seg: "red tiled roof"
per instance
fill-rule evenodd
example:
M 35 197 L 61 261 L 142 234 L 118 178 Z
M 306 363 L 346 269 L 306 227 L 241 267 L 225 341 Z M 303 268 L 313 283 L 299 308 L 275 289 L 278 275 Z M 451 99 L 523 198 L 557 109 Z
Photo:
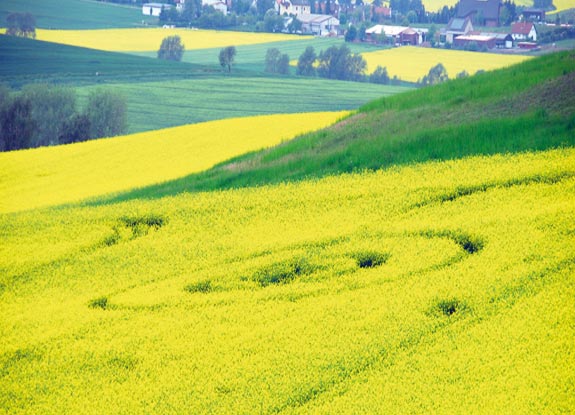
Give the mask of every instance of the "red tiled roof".
M 512 24 L 512 32 L 513 34 L 517 34 L 528 35 L 533 27 L 533 23 L 529 22 L 521 22 L 517 23 Z

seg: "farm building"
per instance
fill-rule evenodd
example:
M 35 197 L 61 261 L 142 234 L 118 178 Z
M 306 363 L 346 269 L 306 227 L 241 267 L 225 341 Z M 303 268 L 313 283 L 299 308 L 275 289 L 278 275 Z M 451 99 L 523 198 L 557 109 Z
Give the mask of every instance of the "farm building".
M 310 3 L 304 0 L 276 0 L 275 8 L 277 13 L 280 15 L 297 16 L 304 14 L 311 14 L 311 7 Z
M 521 22 L 512 24 L 511 33 L 515 41 L 516 40 L 526 40 L 537 41 L 537 34 L 535 26 L 532 22 Z
M 142 5 L 142 14 L 148 16 L 156 16 L 156 17 L 160 16 L 162 10 L 165 9 L 169 9 L 172 7 L 170 4 L 160 3 L 146 3 Z
M 534 8 L 527 8 L 522 11 L 523 20 L 525 21 L 540 22 L 545 22 L 546 15 L 546 11 L 542 9 Z
M 496 40 L 494 36 L 477 35 L 473 35 L 464 35 L 456 37 L 453 41 L 453 44 L 457 47 L 466 48 L 473 44 L 480 48 L 493 49 L 496 45 Z
M 470 18 L 479 25 L 492 27 L 499 26 L 500 6 L 501 8 L 500 0 L 460 0 L 457 6 L 457 11 L 456 18 Z
M 403 45 L 419 45 L 425 41 L 428 29 L 415 28 L 399 26 L 376 25 L 366 30 L 366 36 L 368 41 L 376 42 L 378 36 L 384 35 L 388 38 L 391 39 L 394 44 Z
M 502 33 L 482 32 L 478 32 L 474 31 L 469 33 L 471 35 L 476 35 L 492 37 L 495 39 L 495 48 L 505 48 L 509 49 L 513 47 L 513 37 L 508 33 Z
M 442 29 L 441 36 L 441 43 L 453 43 L 454 38 L 460 36 L 469 34 L 473 30 L 473 26 L 470 17 L 466 17 L 464 18 L 452 18 L 449 22 L 446 28 Z
M 298 20 L 302 23 L 302 32 L 322 36 L 327 36 L 336 33 L 339 26 L 339 20 L 331 15 L 311 14 L 303 14 L 298 16 Z

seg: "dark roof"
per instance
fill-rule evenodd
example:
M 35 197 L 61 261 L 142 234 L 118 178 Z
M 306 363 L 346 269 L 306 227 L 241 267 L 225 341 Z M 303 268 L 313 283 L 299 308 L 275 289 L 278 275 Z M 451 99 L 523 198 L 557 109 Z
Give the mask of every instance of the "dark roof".
M 462 32 L 466 29 L 465 28 L 469 21 L 469 18 L 465 17 L 467 18 L 452 18 L 449 22 L 447 26 L 447 30 L 449 31 L 456 32 Z
M 457 17 L 466 17 L 475 14 L 479 15 L 488 20 L 497 20 L 497 22 L 499 18 L 500 6 L 500 0 L 460 0 L 457 7 Z

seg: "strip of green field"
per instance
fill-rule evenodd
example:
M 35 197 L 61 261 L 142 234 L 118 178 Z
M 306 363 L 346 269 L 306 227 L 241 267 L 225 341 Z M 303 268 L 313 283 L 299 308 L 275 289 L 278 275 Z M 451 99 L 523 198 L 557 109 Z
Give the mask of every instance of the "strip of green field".
M 3 82 L 16 87 L 33 82 L 41 82 L 76 85 L 112 82 L 134 82 L 147 80 L 178 79 L 194 76 L 201 76 L 205 74 L 205 68 L 201 66 L 178 62 L 147 58 L 128 54 L 108 52 L 53 43 L 8 36 L 0 34 L 0 78 Z
M 353 110 L 371 100 L 409 90 L 404 87 L 376 85 L 303 78 L 255 77 L 231 77 L 217 76 L 191 80 L 113 84 L 113 90 L 126 96 L 128 107 L 128 124 L 129 132 L 139 132 L 192 123 L 235 117 L 288 113 Z M 77 89 L 80 98 L 85 97 L 92 91 L 102 86 L 96 85 Z
M 0 5 L 0 26 L 4 25 L 7 16 L 11 13 L 31 13 L 35 18 L 38 27 L 49 29 L 96 29 L 122 27 L 133 27 L 140 26 L 144 23 L 157 25 L 157 19 L 142 15 L 142 8 L 98 1 L 86 0 L 1 0 Z
M 371 169 L 387 168 L 394 165 L 438 159 L 452 159 L 478 154 L 490 154 L 536 150 L 575 145 L 575 68 L 574 51 L 543 56 L 509 68 L 464 79 L 455 80 L 439 86 L 418 90 L 373 102 L 362 108 L 360 113 L 329 129 L 302 137 L 267 151 L 246 155 L 203 173 L 149 188 L 133 191 L 118 198 L 158 197 L 183 191 L 206 190 L 258 185 Z
M 287 54 L 291 60 L 297 60 L 304 51 L 309 46 L 313 47 L 317 55 L 322 51 L 327 49 L 332 46 L 339 46 L 345 43 L 348 46 L 353 53 L 372 52 L 382 48 L 376 46 L 363 43 L 346 43 L 341 38 L 311 37 L 301 41 L 283 41 L 252 45 L 236 46 L 237 54 L 235 60 L 236 65 L 241 68 L 263 71 L 267 50 L 270 48 L 276 48 L 283 54 Z M 220 49 L 216 48 L 204 49 L 187 50 L 183 56 L 183 61 L 197 64 L 208 65 L 218 65 L 218 56 Z M 151 51 L 147 52 L 134 53 L 142 56 L 155 57 L 157 52 Z

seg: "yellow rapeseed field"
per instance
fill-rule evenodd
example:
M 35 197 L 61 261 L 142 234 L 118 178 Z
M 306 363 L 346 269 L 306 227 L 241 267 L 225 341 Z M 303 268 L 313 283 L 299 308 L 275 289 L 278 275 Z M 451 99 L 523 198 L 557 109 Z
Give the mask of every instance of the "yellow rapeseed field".
M 288 114 L 228 119 L 141 133 L 108 139 L 102 139 L 64 146 L 0 153 L 0 212 L 8 212 L 77 201 L 83 199 L 166 181 L 204 170 L 218 163 L 238 155 L 274 145 L 300 134 L 327 126 L 344 116 L 348 112 L 324 112 L 308 114 Z
M 555 8 L 554 12 L 559 12 L 570 9 L 575 9 L 575 0 L 553 0 L 553 5 L 556 9 Z
M 386 67 L 390 76 L 398 76 L 401 80 L 416 82 L 428 73 L 431 68 L 439 63 L 444 65 L 450 78 L 454 78 L 459 73 L 465 70 L 471 75 L 480 70 L 491 70 L 509 66 L 523 61 L 530 58 L 525 56 L 518 56 L 439 49 L 410 47 L 401 47 L 377 51 L 362 54 L 368 65 L 368 73 L 373 72 L 377 66 Z
M 575 149 L 558 150 L 428 163 L 281 185 L 125 202 L 114 205 L 59 207 L 0 215 L 0 412 L 11 414 L 113 413 L 132 414 L 354 414 L 564 414 L 575 410 L 575 223 Z M 87 157 L 86 163 L 97 169 L 98 159 Z
M 37 39 L 40 40 L 88 48 L 110 51 L 134 52 L 139 51 L 157 51 L 165 37 L 176 35 L 180 36 L 187 51 L 188 50 L 224 47 L 232 45 L 237 46 L 290 40 L 299 41 L 306 40 L 306 37 L 293 35 L 281 34 L 203 30 L 179 29 L 146 28 L 136 28 L 132 29 L 69 30 L 53 30 L 37 29 Z

